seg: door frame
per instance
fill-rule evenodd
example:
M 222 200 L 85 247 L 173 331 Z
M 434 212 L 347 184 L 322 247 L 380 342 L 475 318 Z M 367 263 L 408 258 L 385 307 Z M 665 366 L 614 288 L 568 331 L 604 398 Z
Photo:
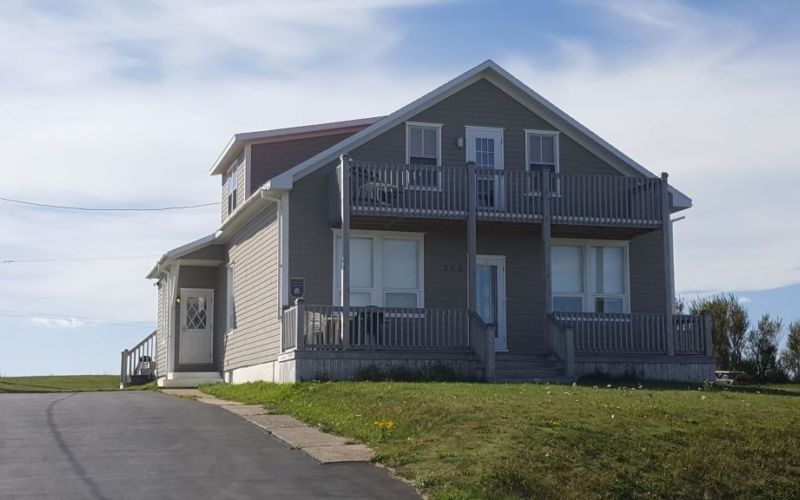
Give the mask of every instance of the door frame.
M 507 344 L 507 301 L 506 278 L 506 255 L 500 255 L 478 254 L 476 257 L 476 266 L 481 265 L 490 265 L 497 266 L 497 295 L 496 299 L 497 307 L 497 334 L 495 340 L 495 352 L 504 352 L 508 351 Z
M 180 288 L 179 291 L 181 300 L 178 315 L 178 365 L 212 365 L 214 357 L 214 295 L 215 289 L 211 288 Z M 206 329 L 209 333 L 209 347 L 210 361 L 207 363 L 183 362 L 183 338 L 186 333 L 185 322 L 187 312 L 186 301 L 186 295 L 199 294 L 201 293 L 208 293 L 209 301 L 207 308 L 207 327 Z
M 474 137 L 488 136 L 488 134 L 492 134 L 495 138 L 499 138 L 499 143 L 496 147 L 495 152 L 495 170 L 504 170 L 504 128 L 497 127 L 475 126 L 465 125 L 465 162 L 474 161 L 469 158 L 475 156 Z M 494 179 L 494 208 L 501 209 L 504 207 L 504 176 L 496 176 Z

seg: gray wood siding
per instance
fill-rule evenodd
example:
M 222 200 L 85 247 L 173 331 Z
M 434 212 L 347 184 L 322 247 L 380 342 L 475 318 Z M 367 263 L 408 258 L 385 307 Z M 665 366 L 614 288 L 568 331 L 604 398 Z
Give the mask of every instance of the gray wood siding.
M 234 268 L 234 299 L 235 327 L 232 333 L 225 338 L 223 370 L 227 370 L 259 364 L 276 359 L 280 349 L 280 322 L 278 314 L 278 277 L 279 237 L 276 205 L 272 204 L 247 223 L 228 243 L 228 258 Z M 226 280 L 223 269 L 217 279 L 221 281 Z M 222 333 L 226 323 L 222 321 Z
M 554 130 L 558 129 L 486 80 L 481 80 L 421 112 L 409 120 L 442 124 L 442 164 L 452 166 L 463 165 L 466 160 L 466 148 L 457 147 L 457 139 L 465 136 L 465 125 L 504 128 L 504 169 L 525 169 L 525 129 Z M 357 160 L 405 163 L 405 124 L 401 124 L 353 150 L 350 155 Z M 568 173 L 603 174 L 621 175 L 618 171 L 562 132 L 559 139 L 561 172 Z
M 666 291 L 663 242 L 663 232 L 658 230 L 633 238 L 629 245 L 629 255 L 631 299 L 631 313 L 665 313 L 667 293 Z
M 328 177 L 335 168 L 332 164 L 305 177 L 296 183 L 290 195 L 289 252 L 289 276 L 305 278 L 306 303 L 311 304 L 331 304 L 332 296 L 332 230 L 329 223 L 328 204 L 329 190 Z
M 251 194 L 268 180 L 350 136 L 353 132 L 344 133 L 269 143 L 255 144 L 251 145 Z

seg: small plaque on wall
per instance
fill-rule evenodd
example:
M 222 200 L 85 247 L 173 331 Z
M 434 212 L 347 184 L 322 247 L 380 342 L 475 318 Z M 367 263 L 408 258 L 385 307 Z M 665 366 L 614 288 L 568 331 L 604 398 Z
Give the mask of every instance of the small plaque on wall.
M 305 278 L 290 278 L 289 281 L 290 294 L 290 298 L 293 299 L 304 298 L 305 290 Z

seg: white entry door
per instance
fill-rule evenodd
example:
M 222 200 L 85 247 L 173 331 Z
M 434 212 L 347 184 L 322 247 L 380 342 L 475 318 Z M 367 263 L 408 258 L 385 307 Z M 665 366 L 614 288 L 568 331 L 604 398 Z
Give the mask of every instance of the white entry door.
M 495 128 L 467 127 L 466 132 L 466 160 L 474 162 L 479 170 L 477 185 L 477 207 L 487 209 L 502 209 L 504 202 L 504 177 L 502 173 L 496 174 L 486 171 L 486 169 L 503 170 L 503 130 Z
M 506 308 L 505 256 L 478 255 L 476 260 L 477 268 L 477 278 L 476 282 L 477 294 L 477 306 L 480 317 L 486 324 L 495 327 L 495 351 L 507 351 Z
M 213 290 L 207 289 L 182 289 L 180 291 L 180 327 L 179 350 L 179 363 L 184 364 L 211 364 L 213 359 Z

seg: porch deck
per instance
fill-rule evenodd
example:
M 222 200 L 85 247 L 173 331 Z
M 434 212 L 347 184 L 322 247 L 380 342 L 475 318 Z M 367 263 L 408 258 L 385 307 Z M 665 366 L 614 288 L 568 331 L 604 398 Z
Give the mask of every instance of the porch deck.
M 285 310 L 283 316 L 282 353 L 297 352 L 328 353 L 327 357 L 335 359 L 345 352 L 349 357 L 355 353 L 401 352 L 413 357 L 414 352 L 435 359 L 436 354 L 472 354 L 479 358 L 485 379 L 490 381 L 496 378 L 495 367 L 494 329 L 466 308 L 414 308 L 350 307 L 347 314 L 342 306 L 306 305 L 300 300 L 296 305 Z M 559 377 L 575 378 L 576 374 L 575 363 L 583 356 L 607 357 L 644 356 L 666 362 L 677 355 L 683 360 L 711 356 L 710 320 L 707 315 L 557 313 L 549 316 L 549 342 L 553 358 L 560 363 Z

